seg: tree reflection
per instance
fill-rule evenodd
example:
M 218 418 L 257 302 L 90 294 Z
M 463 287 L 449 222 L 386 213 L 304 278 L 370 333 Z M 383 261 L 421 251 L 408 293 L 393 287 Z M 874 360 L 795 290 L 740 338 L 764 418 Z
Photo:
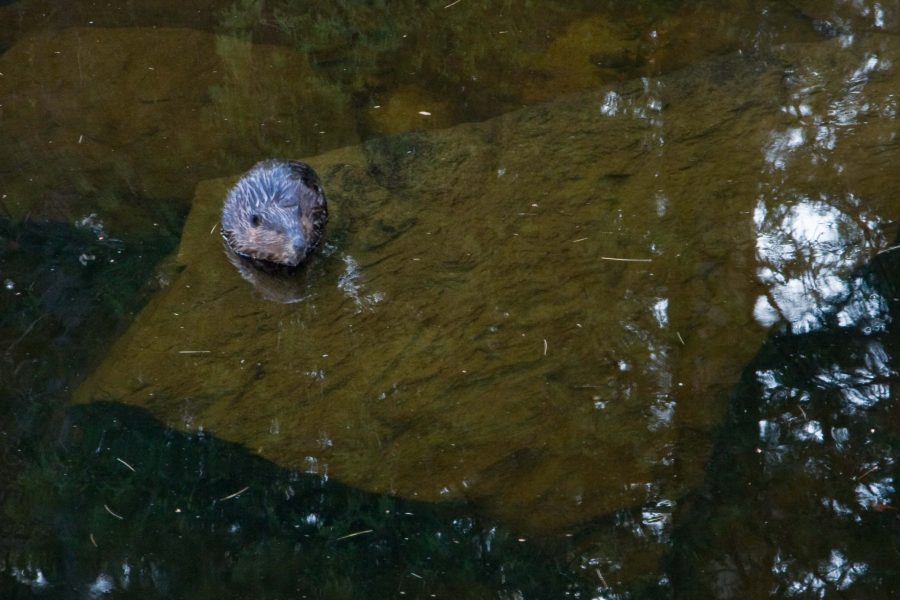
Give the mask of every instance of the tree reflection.
M 867 256 L 886 245 L 880 232 L 884 225 L 879 217 L 866 211 L 860 200 L 851 194 L 845 199 L 800 197 L 797 201 L 781 203 L 769 209 L 761 199 L 754 212 L 754 223 L 757 229 L 757 255 L 759 263 L 758 278 L 770 288 L 768 294 L 757 298 L 754 315 L 761 324 L 769 326 L 784 318 L 794 332 L 804 332 L 821 327 L 826 313 L 848 297 L 853 288 L 846 275 Z
M 567 567 L 573 557 L 565 539 L 545 541 L 524 537 L 480 518 L 461 504 L 438 506 L 358 491 L 320 476 L 283 470 L 241 448 L 205 434 L 183 434 L 167 429 L 138 409 L 103 403 L 71 408 L 60 430 L 58 446 L 19 478 L 19 489 L 5 504 L 27 528 L 17 532 L 6 548 L 0 571 L 0 596 L 20 596 L 101 598 L 109 594 L 152 598 L 157 597 L 236 598 L 539 597 L 579 596 L 597 589 Z
M 707 548 L 699 556 L 682 561 L 702 577 L 688 584 L 723 598 L 773 594 L 789 597 L 827 597 L 842 591 L 856 598 L 885 596 L 900 589 L 895 541 L 900 533 L 897 488 L 897 453 L 900 419 L 895 397 L 900 386 L 896 362 L 900 346 L 895 325 L 900 314 L 900 250 L 882 252 L 868 267 L 847 282 L 840 298 L 815 313 L 814 325 L 799 335 L 783 334 L 770 341 L 745 372 L 709 476 L 707 495 L 694 503 L 681 530 L 686 547 Z

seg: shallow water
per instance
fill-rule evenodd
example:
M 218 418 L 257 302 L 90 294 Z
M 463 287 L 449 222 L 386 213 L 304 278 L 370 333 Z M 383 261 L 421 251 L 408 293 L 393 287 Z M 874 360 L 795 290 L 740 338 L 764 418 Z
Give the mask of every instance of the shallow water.
M 204 8 L 134 2 L 97 14 L 91 3 L 16 2 L 0 5 L 0 120 L 2 333 L 5 397 L 1 414 L 0 589 L 5 597 L 593 597 L 889 597 L 900 592 L 898 538 L 896 320 L 900 307 L 897 106 L 900 6 L 881 2 L 514 4 L 332 4 L 316 7 L 210 0 Z M 225 257 L 215 228 L 223 196 L 235 177 L 257 159 L 275 155 L 306 158 L 322 175 L 332 214 L 325 247 L 300 274 L 287 280 L 244 279 Z

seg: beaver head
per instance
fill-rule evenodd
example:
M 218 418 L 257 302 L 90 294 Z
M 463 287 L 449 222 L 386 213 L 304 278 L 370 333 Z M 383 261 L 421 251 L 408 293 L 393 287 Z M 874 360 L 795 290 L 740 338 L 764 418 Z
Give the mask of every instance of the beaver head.
M 325 196 L 318 177 L 310 166 L 299 161 L 267 160 L 258 163 L 243 176 L 229 192 L 223 208 L 221 223 L 222 236 L 229 247 L 239 256 L 261 263 L 297 267 L 317 245 L 328 217 Z

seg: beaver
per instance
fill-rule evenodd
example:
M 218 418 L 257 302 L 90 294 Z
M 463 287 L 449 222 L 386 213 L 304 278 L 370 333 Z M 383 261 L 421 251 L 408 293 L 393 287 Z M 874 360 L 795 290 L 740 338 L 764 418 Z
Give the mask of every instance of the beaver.
M 261 268 L 280 267 L 294 268 L 301 264 L 320 242 L 328 216 L 326 199 L 318 176 L 310 166 L 300 161 L 271 159 L 262 161 L 253 166 L 228 193 L 222 212 L 221 233 L 229 249 L 239 257 L 251 261 L 253 265 Z

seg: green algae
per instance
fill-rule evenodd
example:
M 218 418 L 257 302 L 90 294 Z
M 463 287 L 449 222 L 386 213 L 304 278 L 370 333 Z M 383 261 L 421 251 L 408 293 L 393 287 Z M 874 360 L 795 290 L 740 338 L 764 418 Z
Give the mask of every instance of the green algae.
M 757 228 L 752 216 L 760 195 L 759 173 L 769 173 L 771 137 L 784 125 L 778 99 L 789 95 L 780 67 L 734 56 L 661 79 L 657 95 L 638 82 L 605 93 L 576 96 L 478 124 L 387 139 L 313 158 L 335 210 L 329 247 L 299 277 L 301 303 L 275 304 L 241 278 L 223 256 L 215 227 L 223 196 L 233 178 L 199 186 L 177 258 L 184 271 L 145 310 L 76 395 L 80 400 L 110 399 L 143 406 L 174 427 L 207 429 L 291 468 L 327 463 L 329 474 L 357 487 L 431 501 L 465 498 L 518 526 L 556 531 L 660 495 L 677 497 L 700 482 L 713 432 L 741 368 L 762 342 L 766 330 L 754 321 L 754 305 L 766 294 L 765 281 L 756 278 Z M 793 174 L 772 171 L 782 190 L 804 185 L 820 166 L 797 157 Z M 839 45 L 788 48 L 785 59 L 831 60 Z M 892 206 L 888 198 L 868 189 L 863 171 L 840 186 L 859 184 L 885 219 Z M 839 153 L 865 147 L 877 126 L 852 131 Z M 613 92 L 620 108 L 602 114 Z M 894 53 L 891 40 L 876 38 L 872 42 Z

